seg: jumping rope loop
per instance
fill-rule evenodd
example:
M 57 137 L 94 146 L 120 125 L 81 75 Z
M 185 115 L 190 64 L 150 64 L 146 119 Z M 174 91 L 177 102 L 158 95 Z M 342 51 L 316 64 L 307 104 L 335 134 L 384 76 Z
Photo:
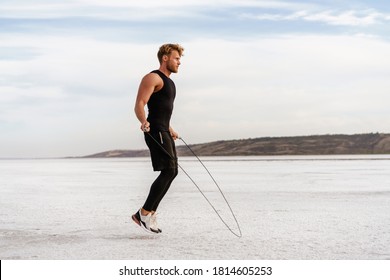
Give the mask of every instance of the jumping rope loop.
M 204 164 L 200 159 L 194 152 L 190 147 L 184 140 L 183 138 L 179 137 L 178 137 L 198 160 L 207 172 L 210 177 L 218 189 L 223 198 L 227 205 L 234 219 L 238 229 L 239 233 L 234 232 L 232 228 L 228 225 L 218 212 L 217 210 L 204 193 L 190 175 L 186 172 L 184 168 L 179 164 L 178 165 L 180 168 L 196 187 L 211 207 L 217 215 L 222 222 L 227 228 L 231 233 L 240 238 L 242 235 L 241 229 L 237 219 L 232 209 L 223 192 L 218 184 L 210 172 Z M 171 159 L 174 159 L 170 154 L 150 133 L 145 131 L 159 146 Z

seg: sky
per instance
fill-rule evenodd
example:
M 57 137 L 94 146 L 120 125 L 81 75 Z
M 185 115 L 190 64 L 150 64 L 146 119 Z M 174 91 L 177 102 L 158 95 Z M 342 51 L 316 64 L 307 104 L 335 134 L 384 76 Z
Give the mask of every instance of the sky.
M 171 125 L 188 144 L 203 143 L 211 141 L 263 137 L 296 136 L 327 134 L 390 133 L 390 7 L 386 1 L 320 1 L 194 0 L 138 1 L 128 0 L 0 0 L 0 158 L 14 158 L 80 156 L 116 149 L 146 149 L 139 123 L 134 114 L 134 104 L 139 84 L 143 76 L 159 67 L 156 54 L 161 44 L 168 43 L 180 43 L 185 49 L 179 72 L 170 76 L 176 84 L 177 92 Z

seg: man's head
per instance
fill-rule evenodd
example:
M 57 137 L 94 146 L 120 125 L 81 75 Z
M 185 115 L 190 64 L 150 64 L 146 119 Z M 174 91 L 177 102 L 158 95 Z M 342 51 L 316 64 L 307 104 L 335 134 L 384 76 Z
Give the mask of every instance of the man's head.
M 157 55 L 159 60 L 160 64 L 161 65 L 165 64 L 166 67 L 170 72 L 177 73 L 178 69 L 178 67 L 180 64 L 180 59 L 183 54 L 184 50 L 184 48 L 178 44 L 165 44 L 160 47 L 160 48 Z
M 165 55 L 167 56 L 171 55 L 172 51 L 177 51 L 180 57 L 181 55 L 182 57 L 184 50 L 184 48 L 178 44 L 165 44 L 160 47 L 160 48 L 157 55 L 160 63 L 161 64 L 163 60 L 163 56 Z

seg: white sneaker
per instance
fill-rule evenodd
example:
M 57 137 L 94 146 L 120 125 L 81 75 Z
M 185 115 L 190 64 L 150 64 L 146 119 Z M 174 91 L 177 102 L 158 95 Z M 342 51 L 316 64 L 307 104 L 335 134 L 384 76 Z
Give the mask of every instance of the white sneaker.
M 159 234 L 160 233 L 163 231 L 158 227 L 157 220 L 157 214 L 155 211 L 151 216 L 151 227 L 158 230 Z
M 136 222 L 136 223 L 147 231 L 153 233 L 160 233 L 160 231 L 154 226 L 155 222 L 155 219 L 153 219 L 154 221 L 153 223 L 151 218 L 152 216 L 152 214 L 150 213 L 145 216 L 141 214 L 141 210 L 140 210 L 132 216 L 133 221 Z

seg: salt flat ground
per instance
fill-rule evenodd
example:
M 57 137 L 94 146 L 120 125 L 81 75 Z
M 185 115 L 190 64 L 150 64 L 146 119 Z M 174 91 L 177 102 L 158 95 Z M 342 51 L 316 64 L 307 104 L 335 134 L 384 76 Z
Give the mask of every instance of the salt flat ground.
M 390 258 L 390 156 L 325 156 L 319 157 L 255 157 L 203 158 L 205 164 L 221 187 L 235 214 L 242 231 L 242 237 L 238 238 L 230 232 L 198 190 L 181 170 L 159 208 L 158 221 L 164 233 L 156 235 L 148 234 L 131 221 L 131 216 L 143 203 L 150 185 L 157 174 L 153 172 L 148 158 L 122 159 L 51 159 L 29 160 L 0 160 L 0 259 L 90 260 L 111 259 L 157 260 L 162 259 L 225 259 L 279 259 L 283 260 L 366 259 L 382 260 Z M 193 178 L 227 224 L 238 234 L 238 228 L 217 188 L 204 170 L 194 158 L 182 158 L 180 164 Z

